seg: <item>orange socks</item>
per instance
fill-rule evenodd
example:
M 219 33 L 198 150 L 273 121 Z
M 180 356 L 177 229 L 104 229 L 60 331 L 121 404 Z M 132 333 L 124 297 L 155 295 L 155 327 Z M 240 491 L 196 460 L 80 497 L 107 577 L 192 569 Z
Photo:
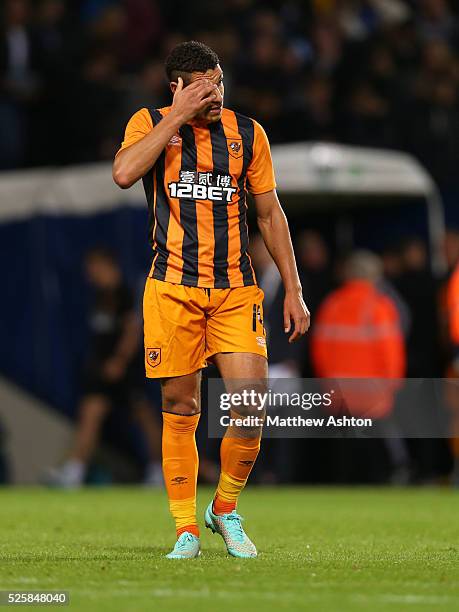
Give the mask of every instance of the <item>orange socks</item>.
M 195 438 L 195 434 L 200 414 L 190 415 L 180 415 L 163 412 L 163 430 L 162 439 L 163 469 L 164 479 L 169 500 L 170 511 L 176 523 L 177 537 L 182 533 L 187 531 L 199 537 L 199 531 L 196 518 L 196 494 L 198 467 L 199 463 Z
M 237 437 L 229 437 L 225 436 L 222 440 L 220 452 L 221 460 L 221 473 L 213 505 L 213 512 L 216 514 L 225 514 L 229 513 L 236 508 L 238 496 L 244 487 L 257 457 L 260 447 L 260 437 L 253 438 Z
M 188 416 L 163 412 L 163 428 L 162 443 L 164 479 L 169 500 L 170 510 L 176 524 L 177 537 L 187 531 L 199 537 L 199 531 L 196 518 L 196 494 L 198 467 L 199 463 L 195 435 L 200 415 L 198 414 Z M 213 505 L 213 511 L 217 514 L 229 513 L 236 508 L 238 496 L 244 487 L 257 457 L 260 447 L 260 437 L 235 437 L 225 436 L 222 441 L 220 450 L 221 462 L 221 473 Z

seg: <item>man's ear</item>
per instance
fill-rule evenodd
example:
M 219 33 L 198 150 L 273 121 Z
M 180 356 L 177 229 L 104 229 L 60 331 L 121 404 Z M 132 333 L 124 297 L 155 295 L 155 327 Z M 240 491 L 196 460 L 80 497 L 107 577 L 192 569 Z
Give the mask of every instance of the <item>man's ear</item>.
M 170 82 L 169 84 L 172 94 L 175 94 L 175 92 L 177 88 L 178 83 L 176 82 Z

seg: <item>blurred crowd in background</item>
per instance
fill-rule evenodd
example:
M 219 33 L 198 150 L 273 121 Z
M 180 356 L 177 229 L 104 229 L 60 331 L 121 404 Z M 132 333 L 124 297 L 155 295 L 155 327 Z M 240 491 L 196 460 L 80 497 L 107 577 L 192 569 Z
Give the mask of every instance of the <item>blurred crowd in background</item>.
M 111 158 L 118 147 L 126 121 L 139 107 L 167 105 L 170 97 L 163 69 L 164 57 L 176 43 L 193 37 L 208 44 L 218 52 L 225 75 L 227 104 L 263 123 L 272 143 L 296 140 L 323 140 L 408 150 L 422 160 L 440 183 L 456 183 L 459 154 L 459 123 L 458 116 L 459 48 L 457 4 L 443 0 L 228 0 L 190 3 L 169 0 L 3 0 L 0 12 L 0 168 L 85 162 Z
M 192 38 L 209 44 L 220 56 L 225 79 L 226 105 L 257 119 L 265 128 L 272 143 L 317 140 L 405 150 L 415 155 L 430 171 L 444 193 L 459 191 L 459 97 L 459 11 L 455 3 L 444 0 L 228 0 L 190 3 L 173 0 L 3 0 L 0 10 L 0 170 L 111 160 L 119 146 L 127 120 L 140 107 L 162 107 L 171 102 L 163 67 L 164 58 L 175 43 Z M 328 298 L 366 300 L 376 286 L 396 318 L 399 376 L 436 377 L 453 374 L 454 348 L 449 332 L 447 288 L 450 276 L 459 262 L 459 232 L 449 229 L 443 248 L 448 270 L 440 280 L 432 275 L 426 241 L 403 227 L 378 246 L 381 258 L 361 253 L 360 270 L 373 270 L 371 279 L 359 279 L 358 290 L 345 295 L 335 293 L 345 278 L 342 254 L 335 252 L 325 233 L 310 228 L 305 217 L 292 225 L 305 298 L 315 318 Z M 268 441 L 254 477 L 262 482 L 437 482 L 452 475 L 459 456 L 458 445 L 446 439 L 426 440 L 388 446 L 375 440 L 310 440 Z M 122 334 L 124 316 L 132 314 L 137 277 L 122 278 L 117 258 L 100 251 L 99 260 L 106 269 L 98 276 L 86 261 L 86 273 L 92 278 L 95 300 L 87 315 L 88 326 L 110 317 L 117 330 L 93 364 L 92 377 L 79 390 L 79 430 L 66 465 L 52 476 L 66 487 L 83 483 L 104 422 L 121 387 L 133 416 L 147 435 L 146 480 L 155 485 L 160 481 L 158 414 L 151 419 L 138 380 L 141 364 L 133 378 L 106 358 Z M 310 334 L 302 344 L 287 345 L 282 328 L 282 287 L 258 236 L 252 237 L 251 248 L 258 279 L 265 292 L 265 324 L 268 329 L 271 364 L 277 376 L 312 376 L 318 373 Z M 55 236 L 61 260 L 55 274 L 65 279 L 73 293 L 58 297 L 64 329 L 66 299 L 71 313 L 83 304 L 68 269 L 70 258 Z M 65 379 L 54 381 L 55 395 L 29 372 L 21 373 L 33 391 L 67 412 L 71 402 L 60 400 L 58 385 L 65 386 Z M 205 447 L 201 478 L 210 482 L 215 478 L 218 451 L 203 433 L 200 443 Z M 92 330 L 86 359 L 93 359 L 99 341 L 97 329 Z M 73 318 L 66 339 L 68 351 L 78 345 Z M 94 388 L 106 398 L 97 405 L 90 405 Z M 381 369 L 371 375 L 390 375 Z
M 459 232 L 451 230 L 446 233 L 444 252 L 449 271 L 442 279 L 432 276 L 426 243 L 419 237 L 408 237 L 387 248 L 379 255 L 366 249 L 334 254 L 318 231 L 307 229 L 295 235 L 295 246 L 304 295 L 313 314 L 311 330 L 303 340 L 293 345 L 287 344 L 282 327 L 282 308 L 283 292 L 279 277 L 260 236 L 254 236 L 251 243 L 251 253 L 257 269 L 258 281 L 265 291 L 265 322 L 270 350 L 270 374 L 273 378 L 293 376 L 335 378 L 408 378 L 413 379 L 455 377 L 459 375 L 457 359 L 457 333 L 451 329 L 456 325 L 459 300 L 458 270 L 459 258 Z M 271 453 L 272 478 L 285 478 L 285 465 L 290 465 L 290 477 L 315 481 L 349 482 L 438 483 L 450 479 L 458 485 L 459 451 L 457 440 L 459 417 L 458 398 L 444 391 L 425 400 L 432 415 L 439 407 L 449 413 L 450 439 L 391 439 L 395 432 L 380 435 L 386 440 L 289 440 L 282 453 Z M 372 398 L 363 394 L 363 406 L 347 406 L 351 414 L 379 416 L 381 422 L 405 408 L 403 395 L 378 393 Z M 423 401 L 419 398 L 414 418 L 421 418 Z

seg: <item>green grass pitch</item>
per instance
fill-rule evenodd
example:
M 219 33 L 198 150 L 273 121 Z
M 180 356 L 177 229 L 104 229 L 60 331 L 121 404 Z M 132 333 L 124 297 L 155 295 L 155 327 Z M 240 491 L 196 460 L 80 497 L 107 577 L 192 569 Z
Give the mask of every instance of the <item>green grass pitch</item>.
M 64 492 L 38 489 L 0 489 L 0 590 L 69 590 L 71 610 L 107 612 L 180 611 L 289 610 L 337 611 L 354 610 L 459 610 L 459 491 L 433 489 L 259 488 L 252 486 L 243 493 L 239 510 L 246 518 L 245 527 L 260 551 L 259 559 L 243 561 L 227 557 L 220 536 L 202 530 L 202 558 L 189 561 L 170 561 L 162 557 L 174 544 L 174 531 L 163 492 L 138 488 L 103 488 Z M 213 491 L 202 488 L 199 492 L 199 513 L 200 519 Z

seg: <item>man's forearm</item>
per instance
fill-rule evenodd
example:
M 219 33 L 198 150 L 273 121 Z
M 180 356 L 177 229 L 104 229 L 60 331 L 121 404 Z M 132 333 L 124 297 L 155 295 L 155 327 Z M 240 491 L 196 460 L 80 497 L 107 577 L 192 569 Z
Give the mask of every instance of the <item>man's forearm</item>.
M 141 339 L 141 328 L 139 323 L 135 314 L 128 314 L 123 324 L 123 328 L 121 336 L 113 352 L 113 357 L 120 359 L 127 364 L 131 361 L 132 357 L 137 353 Z
M 149 171 L 153 167 L 172 136 L 176 133 L 183 123 L 180 118 L 172 111 L 148 134 L 139 141 L 123 150 L 119 152 L 115 159 L 113 166 L 113 178 L 116 184 L 122 188 L 129 188 Z
M 282 279 L 284 286 L 286 292 L 293 292 L 300 293 L 302 289 L 298 273 L 289 229 L 286 217 L 281 207 L 276 205 L 267 216 L 258 217 L 258 225 L 266 246 L 278 269 Z

